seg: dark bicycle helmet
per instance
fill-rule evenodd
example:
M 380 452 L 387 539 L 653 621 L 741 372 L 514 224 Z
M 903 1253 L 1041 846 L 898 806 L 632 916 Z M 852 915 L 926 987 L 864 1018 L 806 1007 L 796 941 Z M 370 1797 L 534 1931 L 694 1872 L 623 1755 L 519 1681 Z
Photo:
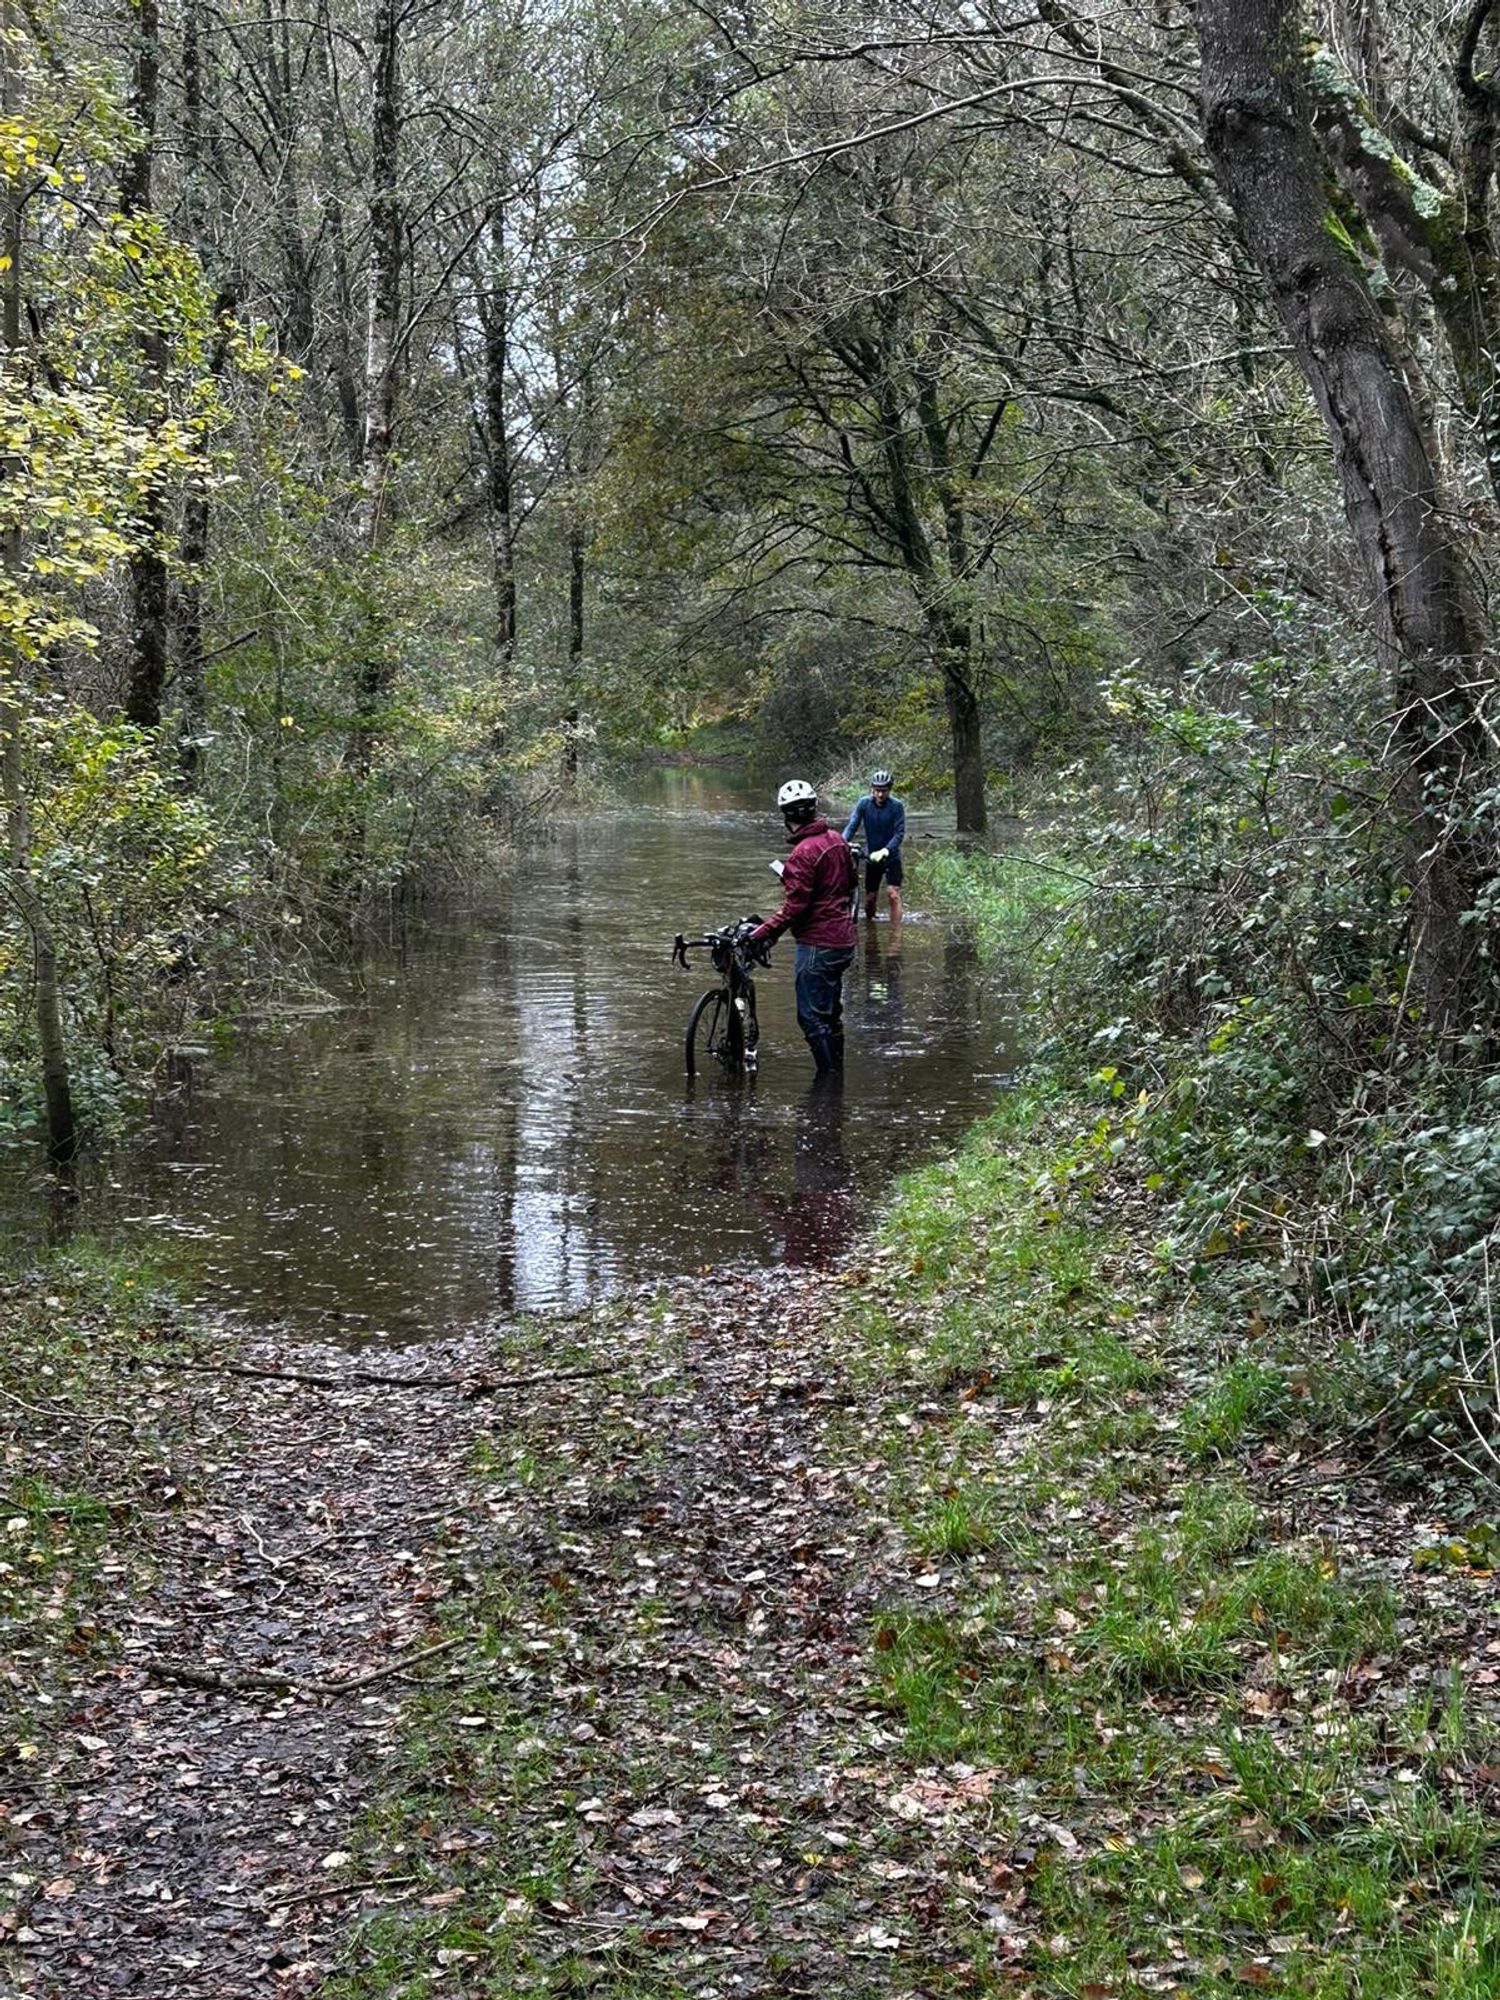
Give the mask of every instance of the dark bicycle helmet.
M 887 769 L 883 767 L 876 769 L 871 775 L 870 782 L 872 789 L 890 789 L 893 784 L 893 774 Z

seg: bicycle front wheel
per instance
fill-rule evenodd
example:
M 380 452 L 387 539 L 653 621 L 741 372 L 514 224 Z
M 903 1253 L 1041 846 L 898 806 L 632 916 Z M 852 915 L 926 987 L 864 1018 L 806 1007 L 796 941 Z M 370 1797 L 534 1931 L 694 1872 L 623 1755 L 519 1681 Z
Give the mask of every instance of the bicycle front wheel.
M 754 1075 L 758 1069 L 759 1030 L 754 985 L 747 982 L 743 992 L 741 1003 L 744 1010 L 742 1027 L 743 1031 L 743 1065 L 747 1074 Z
M 720 985 L 706 990 L 695 1004 L 690 1016 L 685 1037 L 685 1053 L 686 1073 L 690 1076 L 697 1074 L 700 1052 L 706 1058 L 716 1058 L 723 1043 L 728 1003 L 724 987 Z

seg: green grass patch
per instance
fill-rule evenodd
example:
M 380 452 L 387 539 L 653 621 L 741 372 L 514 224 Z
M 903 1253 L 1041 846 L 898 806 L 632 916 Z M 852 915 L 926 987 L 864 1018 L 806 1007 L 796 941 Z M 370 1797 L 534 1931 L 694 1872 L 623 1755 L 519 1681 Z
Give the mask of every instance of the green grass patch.
M 919 879 L 921 894 L 971 937 L 982 959 L 991 961 L 1026 952 L 1033 947 L 1039 933 L 1055 922 L 1078 897 L 1078 884 L 1073 878 L 1019 846 L 997 853 L 944 849 L 921 856 Z
M 1210 1386 L 1186 1404 L 1182 1416 L 1181 1437 L 1184 1448 L 1198 1458 L 1228 1457 L 1249 1440 L 1272 1434 L 1284 1428 L 1295 1410 L 1295 1399 L 1285 1371 L 1263 1360 L 1244 1357 L 1230 1360 Z
M 1228 1686 L 1240 1675 L 1250 1654 L 1265 1655 L 1278 1675 L 1288 1659 L 1318 1667 L 1341 1665 L 1390 1641 L 1394 1608 L 1386 1591 L 1344 1584 L 1324 1559 L 1289 1551 L 1269 1551 L 1240 1568 L 1222 1571 L 1219 1556 L 1148 1534 L 1123 1569 L 1105 1585 L 1103 1610 L 1088 1630 L 1088 1639 L 1111 1676 L 1133 1687 L 1166 1689 Z
M 71 1691 L 79 1675 L 113 1654 L 116 1607 L 149 1581 L 146 1517 L 173 1496 L 168 1413 L 144 1382 L 143 1369 L 180 1347 L 181 1336 L 152 1265 L 82 1244 L 0 1278 L 0 1650 L 7 1668 L 0 1680 L 0 1765 L 15 1779 L 17 1800 L 45 1790 L 56 1758 L 67 1754 Z M 0 1907 L 26 1885 L 24 1870 L 0 1892 Z

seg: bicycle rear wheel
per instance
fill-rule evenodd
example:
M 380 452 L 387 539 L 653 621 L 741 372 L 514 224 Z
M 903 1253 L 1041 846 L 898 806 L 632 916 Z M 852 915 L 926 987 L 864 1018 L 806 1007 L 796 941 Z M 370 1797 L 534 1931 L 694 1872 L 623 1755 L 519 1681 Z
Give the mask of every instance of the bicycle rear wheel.
M 728 1005 L 726 993 L 722 985 L 707 989 L 696 1002 L 690 1015 L 685 1038 L 686 1073 L 690 1076 L 697 1074 L 699 1052 L 706 1058 L 715 1058 L 723 1039 Z

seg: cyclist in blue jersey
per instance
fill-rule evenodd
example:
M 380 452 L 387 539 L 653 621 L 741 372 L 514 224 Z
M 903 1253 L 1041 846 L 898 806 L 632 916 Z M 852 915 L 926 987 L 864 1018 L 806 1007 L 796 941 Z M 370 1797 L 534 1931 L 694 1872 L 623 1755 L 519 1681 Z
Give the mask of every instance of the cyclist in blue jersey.
M 903 879 L 902 851 L 905 829 L 905 805 L 892 794 L 892 772 L 882 768 L 871 774 L 870 792 L 859 799 L 844 830 L 844 840 L 854 841 L 857 829 L 862 828 L 867 852 L 865 879 L 865 912 L 867 920 L 874 922 L 882 880 L 887 888 L 891 923 L 890 950 L 899 949 L 902 914 L 901 887 Z

